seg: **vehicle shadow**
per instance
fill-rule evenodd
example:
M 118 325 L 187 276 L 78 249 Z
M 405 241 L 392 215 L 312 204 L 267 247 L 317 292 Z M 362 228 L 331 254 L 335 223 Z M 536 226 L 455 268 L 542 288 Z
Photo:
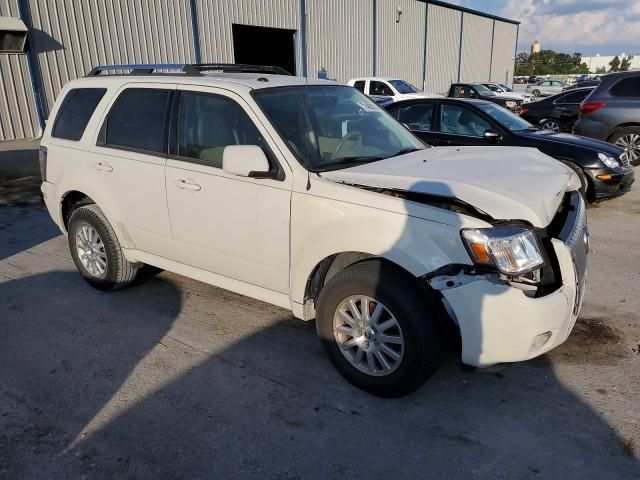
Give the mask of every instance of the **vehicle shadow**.
M 0 145 L 0 206 L 11 205 L 15 206 L 30 205 L 41 203 L 42 199 L 40 191 L 41 180 L 38 159 L 38 148 L 36 144 L 22 147 L 14 148 L 9 141 L 6 145 Z
M 34 205 L 15 207 L 0 206 L 0 261 L 38 245 L 59 235 L 60 231 L 51 218 L 45 207 L 41 205 Z

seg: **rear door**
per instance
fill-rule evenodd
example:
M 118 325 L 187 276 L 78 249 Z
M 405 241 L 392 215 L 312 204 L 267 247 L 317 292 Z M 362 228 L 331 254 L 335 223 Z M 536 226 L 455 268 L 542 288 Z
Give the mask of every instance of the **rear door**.
M 172 230 L 178 256 L 182 263 L 226 277 L 289 295 L 289 226 L 290 222 L 291 174 L 280 179 L 239 177 L 222 170 L 222 158 L 225 147 L 231 145 L 257 145 L 263 149 L 272 163 L 272 167 L 277 166 L 272 139 L 255 114 L 241 97 L 227 90 L 189 85 L 179 87 L 180 98 L 173 118 L 176 125 L 171 132 L 175 136 L 166 170 L 166 187 Z
M 554 101 L 554 116 L 560 119 L 564 127 L 570 129 L 577 119 L 580 113 L 580 105 L 591 92 L 591 90 L 584 90 L 582 91 L 573 91 L 563 95 Z
M 105 209 L 111 221 L 116 222 L 124 237 L 120 239 L 125 246 L 171 259 L 174 251 L 167 208 L 164 180 L 167 151 L 167 127 L 172 97 L 177 85 L 162 83 L 131 83 L 120 88 L 107 108 L 93 146 L 86 180 L 92 191 L 100 192 L 102 198 L 94 200 Z
M 484 135 L 487 130 L 497 129 L 486 117 L 470 107 L 461 103 L 441 103 L 435 115 L 435 120 L 431 135 L 435 138 L 433 145 L 438 146 L 475 146 L 488 145 L 489 143 Z
M 438 137 L 433 133 L 434 118 L 437 102 L 421 102 L 423 101 L 400 106 L 391 113 L 398 121 L 404 125 L 413 133 L 428 144 L 436 146 L 438 143 Z

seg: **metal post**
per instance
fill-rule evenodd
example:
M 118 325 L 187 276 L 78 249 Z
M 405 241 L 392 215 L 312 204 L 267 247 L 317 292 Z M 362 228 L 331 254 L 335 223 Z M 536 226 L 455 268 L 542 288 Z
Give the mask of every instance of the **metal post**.
M 300 49 L 302 73 L 302 77 L 307 77 L 307 27 L 306 4 L 306 0 L 300 0 Z
M 425 27 L 424 34 L 423 57 L 423 90 L 426 90 L 426 79 L 427 59 L 428 37 L 428 23 L 429 3 L 425 3 Z
M 463 40 L 464 18 L 464 12 L 461 12 L 461 22 L 460 35 L 459 54 L 458 71 L 457 82 L 460 82 L 461 78 L 461 66 L 462 58 Z
M 42 133 L 46 125 L 46 119 L 42 102 L 42 98 L 44 95 L 36 72 L 39 72 L 37 59 L 31 47 L 29 47 L 26 53 L 27 64 L 30 81 L 34 97 L 34 102 L 39 125 Z M 17 0 L 18 11 L 20 19 L 24 22 L 28 29 L 32 31 L 32 26 L 24 0 Z
M 492 78 L 492 73 L 493 55 L 495 36 L 495 28 L 496 22 L 497 21 L 493 20 L 492 34 L 491 49 L 490 55 L 489 76 L 488 81 L 491 82 Z
M 514 59 L 514 65 L 512 78 L 515 78 L 516 69 L 517 61 L 517 55 L 519 36 L 519 23 L 517 26 L 516 41 Z M 506 83 L 508 86 L 508 78 L 506 79 Z M 507 71 L 507 75 L 508 77 L 508 72 Z M 513 84 L 510 86 L 513 87 Z
M 200 42 L 200 38 L 198 24 L 197 11 L 196 0 L 189 0 L 189 4 L 191 19 L 191 24 L 193 40 L 193 44 L 195 61 L 196 64 L 202 63 L 201 54 Z
M 377 0 L 372 0 L 373 15 L 373 36 L 372 40 L 373 54 L 373 66 L 372 71 L 373 69 L 372 75 L 375 76 L 377 75 Z

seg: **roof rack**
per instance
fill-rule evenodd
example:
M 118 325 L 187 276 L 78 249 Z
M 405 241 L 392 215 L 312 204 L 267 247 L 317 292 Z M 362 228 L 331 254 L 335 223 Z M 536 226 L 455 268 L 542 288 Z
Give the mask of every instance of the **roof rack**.
M 241 64 L 207 63 L 209 64 L 126 64 L 104 65 L 94 67 L 87 75 L 88 77 L 93 76 L 97 76 L 104 72 L 113 71 L 129 71 L 129 75 L 150 75 L 156 73 L 157 70 L 176 70 L 184 73 L 188 76 L 201 76 L 205 71 L 225 73 L 230 72 L 257 73 L 281 75 L 292 75 L 287 70 L 277 66 L 270 66 Z

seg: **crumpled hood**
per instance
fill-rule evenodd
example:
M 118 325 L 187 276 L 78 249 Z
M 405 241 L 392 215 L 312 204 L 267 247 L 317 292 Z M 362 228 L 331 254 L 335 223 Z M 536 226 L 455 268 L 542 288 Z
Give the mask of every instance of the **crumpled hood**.
M 547 227 L 557 212 L 565 192 L 579 188 L 579 178 L 559 162 L 532 148 L 504 147 L 439 147 L 426 149 L 408 154 L 337 171 L 326 172 L 321 175 L 330 181 L 373 187 L 415 192 L 459 199 L 486 213 L 495 219 L 508 220 L 524 220 L 539 228 Z

